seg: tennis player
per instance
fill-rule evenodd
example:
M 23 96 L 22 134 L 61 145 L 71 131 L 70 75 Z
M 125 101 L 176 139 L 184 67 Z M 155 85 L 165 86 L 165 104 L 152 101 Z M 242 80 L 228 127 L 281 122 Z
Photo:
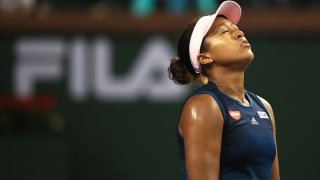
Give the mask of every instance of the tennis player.
M 177 129 L 182 166 L 183 180 L 217 180 L 276 180 L 280 179 L 277 153 L 275 120 L 271 106 L 266 100 L 244 89 L 244 75 L 246 69 L 254 57 L 251 47 L 241 30 L 236 26 L 241 16 L 241 7 L 234 1 L 225 1 L 220 5 L 215 14 L 202 17 L 195 22 L 187 26 L 179 39 L 177 51 L 178 56 L 173 59 L 168 69 L 170 78 L 176 83 L 182 85 L 200 82 L 204 84 L 193 93 L 186 101 L 181 112 Z

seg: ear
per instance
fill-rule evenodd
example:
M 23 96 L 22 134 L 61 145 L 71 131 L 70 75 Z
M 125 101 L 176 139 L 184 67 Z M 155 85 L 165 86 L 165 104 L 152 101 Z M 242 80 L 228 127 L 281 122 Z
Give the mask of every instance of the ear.
M 197 57 L 198 62 L 201 64 L 208 64 L 213 62 L 212 58 L 211 58 L 205 54 L 199 54 Z

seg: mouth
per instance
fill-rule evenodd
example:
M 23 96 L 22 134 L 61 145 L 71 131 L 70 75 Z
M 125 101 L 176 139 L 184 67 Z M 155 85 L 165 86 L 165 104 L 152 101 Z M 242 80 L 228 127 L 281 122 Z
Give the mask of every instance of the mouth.
M 247 40 L 243 40 L 242 44 L 241 42 L 241 47 L 251 47 L 251 46 Z

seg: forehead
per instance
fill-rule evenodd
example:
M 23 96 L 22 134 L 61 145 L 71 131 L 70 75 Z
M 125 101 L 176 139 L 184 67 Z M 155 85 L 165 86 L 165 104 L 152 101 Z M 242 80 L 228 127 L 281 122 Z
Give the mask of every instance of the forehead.
M 230 25 L 228 24 L 232 25 L 231 24 L 233 25 L 233 23 L 224 17 L 219 16 L 219 17 L 216 18 L 209 30 L 207 34 L 210 34 L 211 33 L 218 27 L 222 24 L 225 24 Z
M 216 27 L 223 23 L 233 23 L 224 17 L 220 16 L 216 18 L 212 25 L 212 27 Z

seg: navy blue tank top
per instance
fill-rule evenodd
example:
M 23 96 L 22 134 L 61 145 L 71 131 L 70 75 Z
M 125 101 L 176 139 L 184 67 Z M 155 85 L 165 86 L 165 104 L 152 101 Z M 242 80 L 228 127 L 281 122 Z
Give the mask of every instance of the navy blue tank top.
M 214 83 L 211 82 L 197 89 L 192 95 L 201 94 L 209 94 L 216 100 L 221 110 L 224 120 L 222 139 L 220 161 L 220 169 L 219 180 L 269 180 L 273 161 L 275 156 L 276 150 L 273 134 L 273 130 L 271 120 L 267 110 L 263 104 L 257 96 L 249 91 L 245 91 L 245 97 L 249 102 L 249 106 L 244 106 L 236 100 L 231 98 L 218 89 Z M 188 179 L 186 171 L 185 162 L 184 144 L 183 139 L 178 132 L 178 141 L 182 170 L 183 180 L 187 180 Z

